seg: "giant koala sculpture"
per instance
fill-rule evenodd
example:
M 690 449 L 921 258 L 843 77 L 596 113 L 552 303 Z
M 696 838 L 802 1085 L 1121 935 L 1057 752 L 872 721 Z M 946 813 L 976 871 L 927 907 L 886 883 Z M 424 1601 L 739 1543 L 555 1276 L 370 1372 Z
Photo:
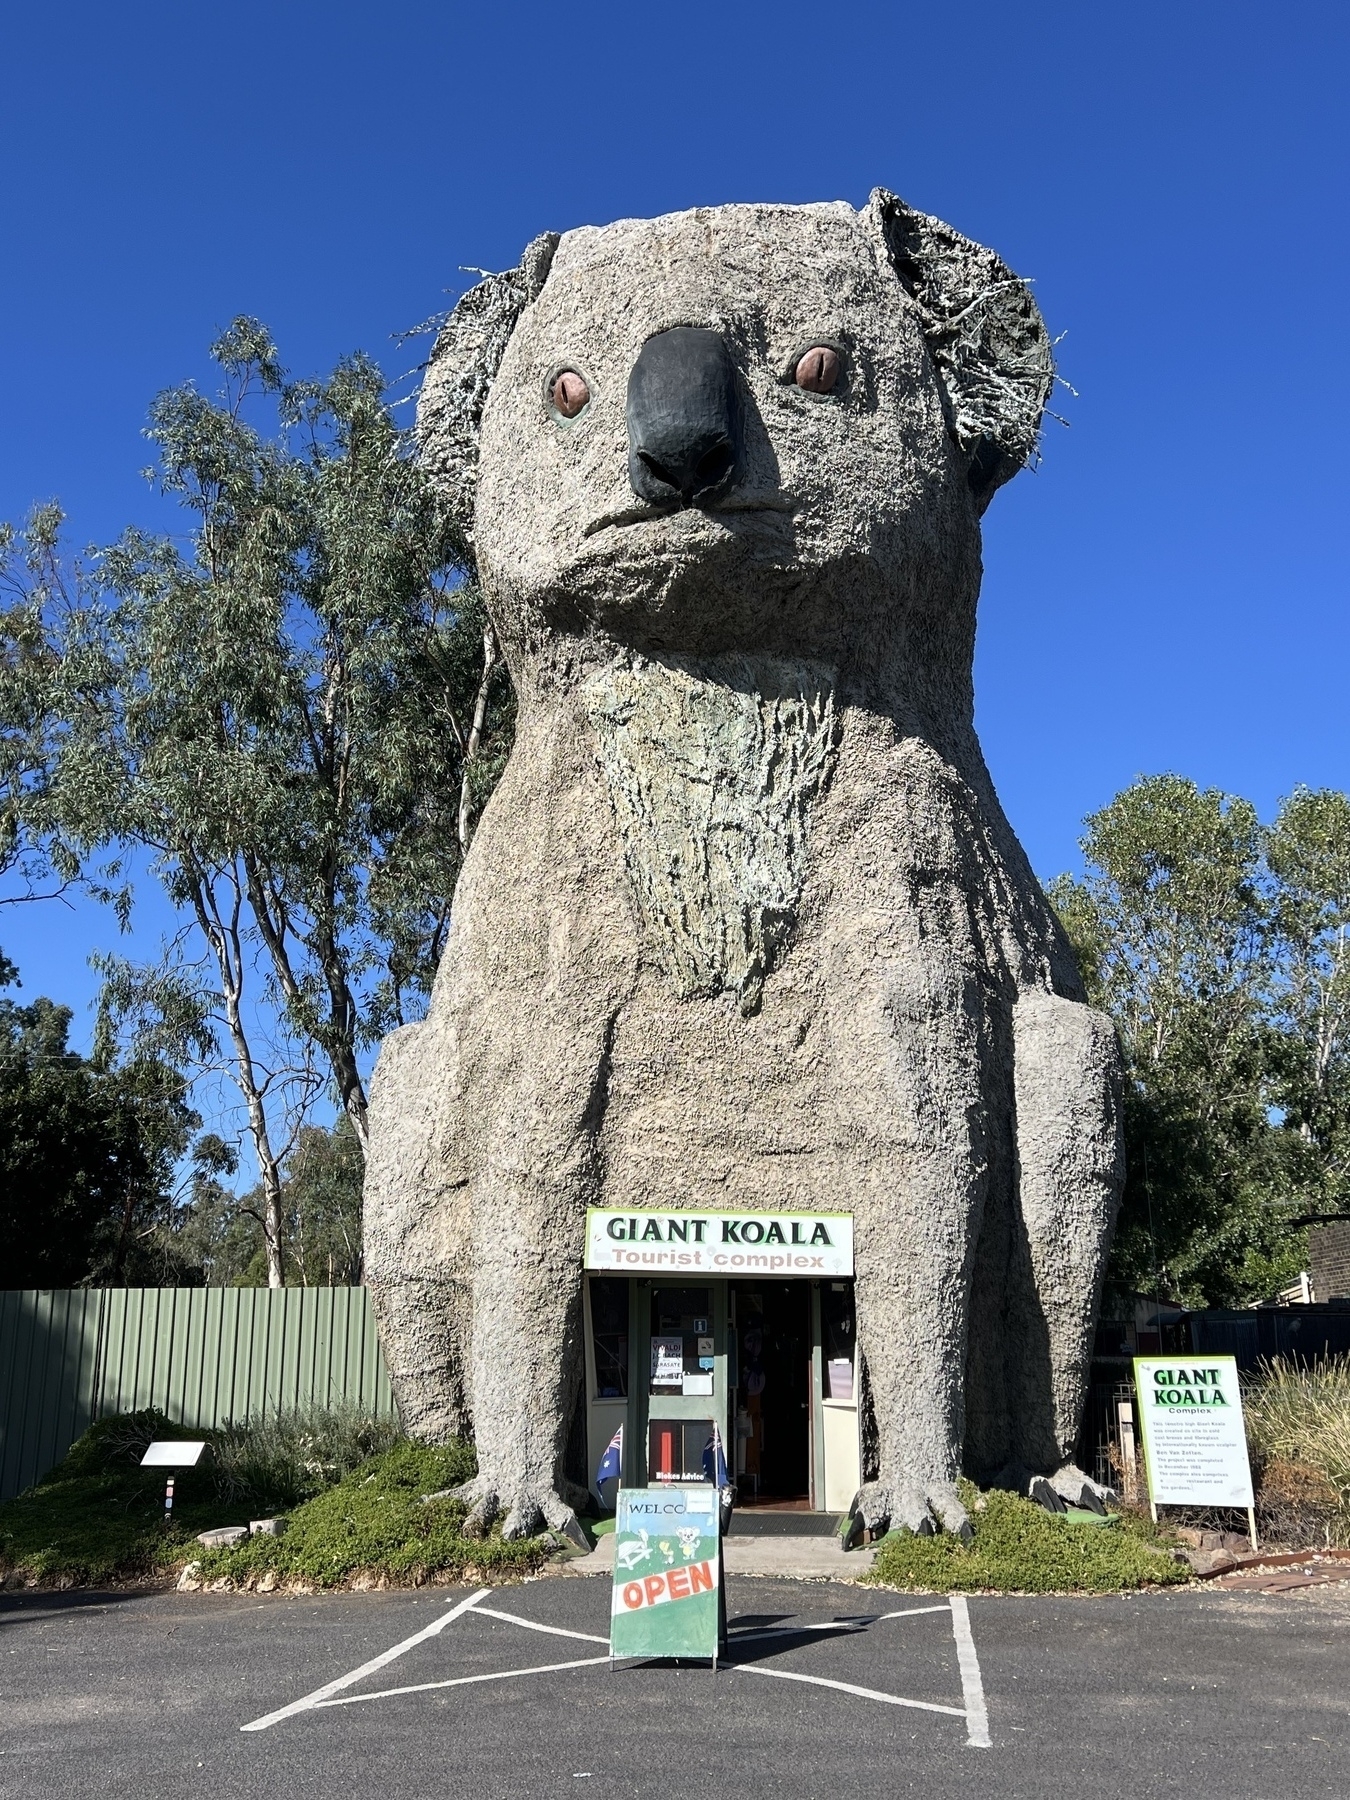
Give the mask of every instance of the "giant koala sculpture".
M 1053 376 L 1050 344 L 1032 296 L 995 255 L 880 190 L 861 213 L 846 205 L 728 206 L 547 236 L 463 297 L 436 342 L 418 413 L 423 453 L 471 531 L 485 594 L 520 701 L 516 744 L 468 855 L 428 1018 L 385 1041 L 372 1088 L 366 1268 L 404 1422 L 431 1439 L 473 1428 L 480 1459 L 468 1529 L 574 1527 L 561 1459 L 579 1381 L 583 1219 L 587 1205 L 850 1210 L 856 1218 L 858 1328 L 876 1429 L 860 1510 L 870 1525 L 966 1530 L 955 1477 L 1022 1481 L 1042 1471 L 1072 1494 L 1085 1479 L 1069 1462 L 1083 1404 L 1094 1312 L 1122 1176 L 1117 1053 L 1110 1022 L 1085 1006 L 1072 957 L 996 798 L 973 728 L 972 661 L 984 506 L 1032 454 Z

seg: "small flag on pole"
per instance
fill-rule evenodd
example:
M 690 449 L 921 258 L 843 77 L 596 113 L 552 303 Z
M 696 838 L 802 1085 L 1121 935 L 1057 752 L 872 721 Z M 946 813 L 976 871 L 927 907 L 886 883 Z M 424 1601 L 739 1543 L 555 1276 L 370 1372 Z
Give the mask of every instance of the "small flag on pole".
M 712 1434 L 704 1448 L 702 1456 L 702 1465 L 705 1478 L 720 1490 L 725 1489 L 730 1485 L 726 1460 L 719 1427 L 715 1421 L 712 1427 Z
M 607 1480 L 619 1478 L 621 1474 L 623 1429 L 622 1424 L 615 1432 L 603 1454 L 596 1475 L 596 1487 L 600 1487 Z

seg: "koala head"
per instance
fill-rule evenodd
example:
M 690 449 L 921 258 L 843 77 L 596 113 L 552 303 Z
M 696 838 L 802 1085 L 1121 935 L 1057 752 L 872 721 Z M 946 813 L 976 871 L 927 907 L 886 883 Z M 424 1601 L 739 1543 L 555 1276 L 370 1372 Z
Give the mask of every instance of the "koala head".
M 517 676 L 528 663 L 609 654 L 615 644 L 658 656 L 764 651 L 818 657 L 840 670 L 969 664 L 979 572 L 979 517 L 995 490 L 1031 458 L 1054 373 L 1049 339 L 1029 291 L 995 255 L 879 189 L 861 214 L 845 204 L 719 207 L 536 239 L 516 270 L 488 278 L 463 297 L 440 334 L 425 380 L 417 423 L 424 461 L 440 478 L 474 548 L 483 585 Z

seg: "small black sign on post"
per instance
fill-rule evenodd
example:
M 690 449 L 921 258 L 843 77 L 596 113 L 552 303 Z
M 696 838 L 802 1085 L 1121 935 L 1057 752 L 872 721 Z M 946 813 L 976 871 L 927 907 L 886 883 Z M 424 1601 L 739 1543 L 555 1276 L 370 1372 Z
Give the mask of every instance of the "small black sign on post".
M 180 1441 L 165 1440 L 151 1442 L 141 1460 L 141 1466 L 175 1468 L 196 1466 L 205 1448 L 205 1441 Z M 171 1523 L 175 1478 L 172 1473 L 167 1476 L 164 1515 L 165 1526 Z

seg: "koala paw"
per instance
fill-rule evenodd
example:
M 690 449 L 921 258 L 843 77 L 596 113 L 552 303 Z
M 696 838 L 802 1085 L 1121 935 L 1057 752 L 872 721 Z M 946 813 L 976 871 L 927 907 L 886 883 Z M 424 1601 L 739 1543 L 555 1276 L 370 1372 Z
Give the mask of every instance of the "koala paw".
M 1070 1504 L 1102 1515 L 1106 1510 L 1106 1502 L 1119 1500 L 1115 1490 L 1094 1481 L 1073 1463 L 1066 1463 L 1048 1478 L 1048 1484 L 1060 1498 Z
M 883 1480 L 863 1485 L 854 1506 L 874 1536 L 887 1529 L 911 1531 L 918 1535 L 934 1535 L 944 1529 L 968 1543 L 974 1534 L 967 1514 L 958 1496 L 954 1483 L 937 1481 L 926 1483 Z
M 487 1535 L 496 1519 L 504 1513 L 502 1537 L 509 1540 L 533 1537 L 546 1527 L 564 1537 L 577 1548 L 586 1550 L 590 1547 L 572 1506 L 551 1488 L 540 1492 L 527 1488 L 519 1488 L 504 1495 L 483 1475 L 454 1490 L 454 1496 L 468 1504 L 469 1510 L 461 1528 L 464 1537 L 480 1539 Z

